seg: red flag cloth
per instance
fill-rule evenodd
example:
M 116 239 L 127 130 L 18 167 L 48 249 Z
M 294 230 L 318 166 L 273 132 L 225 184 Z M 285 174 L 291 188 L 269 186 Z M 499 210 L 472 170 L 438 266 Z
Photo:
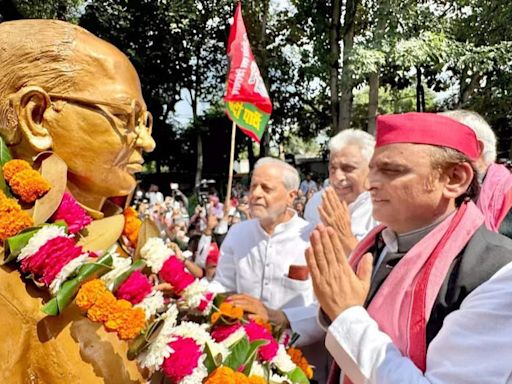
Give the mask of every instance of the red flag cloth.
M 272 105 L 263 80 L 253 56 L 249 42 L 241 11 L 241 4 L 238 3 L 236 9 L 233 23 L 231 27 L 228 43 L 228 48 L 227 52 L 230 62 L 230 67 L 228 75 L 226 94 L 224 98 L 226 104 L 228 116 L 247 134 L 257 141 L 261 138 L 267 122 L 272 111 Z
M 433 113 L 422 113 L 413 112 L 409 113 L 377 116 L 376 141 L 376 148 L 393 143 L 405 143 L 426 144 L 451 148 L 459 151 L 466 155 L 470 160 L 475 160 L 479 157 L 480 151 L 477 139 L 473 130 L 467 126 L 449 117 Z

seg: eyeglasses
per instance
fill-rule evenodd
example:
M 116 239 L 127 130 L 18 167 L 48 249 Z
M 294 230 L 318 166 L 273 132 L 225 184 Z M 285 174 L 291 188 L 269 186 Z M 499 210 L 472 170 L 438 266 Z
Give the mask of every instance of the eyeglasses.
M 125 136 L 131 133 L 135 133 L 137 139 L 144 130 L 151 136 L 153 124 L 153 115 L 148 111 L 144 111 L 140 103 L 136 99 L 132 100 L 130 106 L 116 103 L 101 101 L 75 96 L 53 93 L 49 93 L 49 98 L 75 103 L 90 108 L 98 110 L 110 123 L 113 126 Z M 125 125 L 124 132 L 118 129 L 117 124 L 119 120 L 123 121 Z

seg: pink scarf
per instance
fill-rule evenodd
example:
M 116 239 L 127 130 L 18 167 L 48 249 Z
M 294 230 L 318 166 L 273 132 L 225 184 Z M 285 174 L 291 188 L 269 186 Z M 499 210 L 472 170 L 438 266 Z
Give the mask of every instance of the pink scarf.
M 457 211 L 442 222 L 419 242 L 408 252 L 391 272 L 378 291 L 368 307 L 368 313 L 378 323 L 381 330 L 390 336 L 393 342 L 404 356 L 409 356 L 416 366 L 424 372 L 426 368 L 426 353 L 427 349 L 426 334 L 426 327 L 436 297 L 453 261 L 461 252 L 477 229 L 482 225 L 484 218 L 473 202 L 469 202 L 462 205 Z M 375 243 L 375 237 L 383 230 L 384 226 L 379 226 L 361 241 L 351 255 L 350 264 L 355 270 L 362 257 Z M 344 383 L 350 382 L 346 376 Z
M 508 169 L 503 165 L 497 164 L 492 164 L 488 169 L 481 189 L 479 198 L 477 202 L 478 207 L 484 215 L 486 227 L 491 231 L 498 232 L 501 223 L 512 206 L 512 175 Z

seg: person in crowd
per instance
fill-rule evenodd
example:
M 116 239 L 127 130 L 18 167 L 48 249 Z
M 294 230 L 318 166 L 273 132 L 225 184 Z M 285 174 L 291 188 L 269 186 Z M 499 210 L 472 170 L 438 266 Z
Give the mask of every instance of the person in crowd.
M 312 345 L 304 350 L 309 358 L 321 358 L 321 343 L 312 346 L 323 337 L 323 332 L 315 320 L 317 308 L 310 279 L 308 277 L 304 254 L 305 249 L 309 246 L 309 237 L 312 227 L 291 209 L 300 181 L 298 173 L 292 166 L 280 160 L 271 158 L 261 158 L 255 165 L 249 192 L 249 203 L 252 220 L 244 221 L 231 227 L 220 249 L 220 256 L 215 277 L 210 286 L 214 291 L 235 293 L 229 300 L 255 316 L 271 322 L 284 329 L 289 328 L 300 335 L 298 345 Z M 319 362 L 317 372 L 320 376 L 325 369 Z
M 475 163 L 481 185 L 481 189 L 480 194 L 476 203 L 483 213 L 485 218 L 485 223 L 488 229 L 503 234 L 512 239 L 512 212 L 510 208 L 512 207 L 512 175 L 508 168 L 504 165 L 495 163 L 497 155 L 496 150 L 497 142 L 496 137 L 492 129 L 482 116 L 473 111 L 463 110 L 456 110 L 442 113 L 444 115 L 454 119 L 468 126 L 473 129 L 477 137 L 480 148 L 480 155 Z
M 334 227 L 339 234 L 347 255 L 369 231 L 377 225 L 377 221 L 373 218 L 370 194 L 367 190 L 367 178 L 369 170 L 368 165 L 374 149 L 375 139 L 369 134 L 361 130 L 348 129 L 339 133 L 330 140 L 328 145 L 330 153 L 329 160 L 329 176 L 330 186 L 315 194 L 307 203 L 304 216 L 307 221 L 315 225 L 321 222 Z
M 509 360 L 512 350 L 509 334 L 512 327 L 512 240 L 485 228 L 483 215 L 471 200 L 478 192 L 479 186 L 473 163 L 479 156 L 480 150 L 475 134 L 470 128 L 446 116 L 428 113 L 409 113 L 401 115 L 385 115 L 377 118 L 376 149 L 370 162 L 369 183 L 374 215 L 382 224 L 361 241 L 348 260 L 334 230 L 321 224 L 311 235 L 311 246 L 305 253 L 321 309 L 319 319 L 328 329 L 325 344 L 344 374 L 344 383 L 428 383 L 465 384 L 486 382 L 511 383 L 511 370 Z M 340 382 L 340 371 L 333 366 L 328 384 Z
M 146 195 L 146 197 L 149 201 L 150 206 L 153 206 L 157 204 L 161 204 L 164 202 L 164 198 L 163 194 L 159 191 L 159 187 L 155 184 L 151 184 Z
M 318 192 L 318 187 L 315 181 L 312 179 L 313 175 L 311 172 L 308 172 L 305 179 L 300 183 L 300 189 L 304 195 L 307 195 L 310 191 L 314 192 Z
M 211 194 L 213 195 L 209 195 L 209 203 L 207 208 L 209 212 L 213 213 L 218 219 L 222 219 L 224 216 L 224 204 L 220 202 L 219 196 Z
M 303 202 L 299 199 L 295 199 L 293 204 L 293 208 L 297 213 L 297 214 L 300 218 L 304 218 L 304 206 Z
M 31 161 L 40 153 L 51 151 L 58 155 L 67 166 L 66 188 L 96 218 L 104 216 L 101 210 L 112 196 L 130 196 L 136 185 L 134 174 L 142 169 L 142 151 L 152 152 L 156 144 L 151 137 L 151 116 L 142 97 L 139 78 L 133 66 L 122 52 L 79 26 L 55 20 L 18 20 L 0 23 L 0 135 L 4 140 L 13 158 Z M 83 318 L 75 308 L 69 308 L 59 317 L 44 316 L 41 311 L 41 292 L 29 283 L 25 283 L 18 272 L 7 266 L 1 266 L 0 271 L 0 336 L 3 344 L 0 350 L 0 383 L 26 383 L 30 382 L 91 384 L 115 381 L 124 383 L 145 382 L 135 363 L 126 359 L 126 343 Z M 115 236 L 116 229 L 105 228 L 104 237 Z

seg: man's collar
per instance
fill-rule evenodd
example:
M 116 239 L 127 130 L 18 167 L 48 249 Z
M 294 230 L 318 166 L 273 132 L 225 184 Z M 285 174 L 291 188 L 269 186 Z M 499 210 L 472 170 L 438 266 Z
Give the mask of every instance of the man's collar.
M 388 249 L 392 252 L 406 253 L 407 252 L 427 235 L 443 221 L 455 212 L 450 212 L 450 213 L 439 218 L 432 223 L 421 228 L 402 234 L 397 234 L 389 228 L 385 228 L 382 232 L 382 238 Z
M 353 214 L 354 211 L 359 207 L 365 204 L 370 200 L 371 196 L 369 191 L 365 191 L 358 195 L 358 197 L 352 203 L 348 204 L 348 208 L 350 213 Z
M 288 214 L 291 214 L 289 218 L 282 222 L 278 224 L 276 224 L 271 234 L 267 233 L 262 225 L 260 221 L 258 223 L 261 229 L 269 236 L 271 236 L 284 231 L 292 226 L 294 221 L 296 217 L 298 217 L 297 213 L 293 210 L 289 208 L 287 210 Z

